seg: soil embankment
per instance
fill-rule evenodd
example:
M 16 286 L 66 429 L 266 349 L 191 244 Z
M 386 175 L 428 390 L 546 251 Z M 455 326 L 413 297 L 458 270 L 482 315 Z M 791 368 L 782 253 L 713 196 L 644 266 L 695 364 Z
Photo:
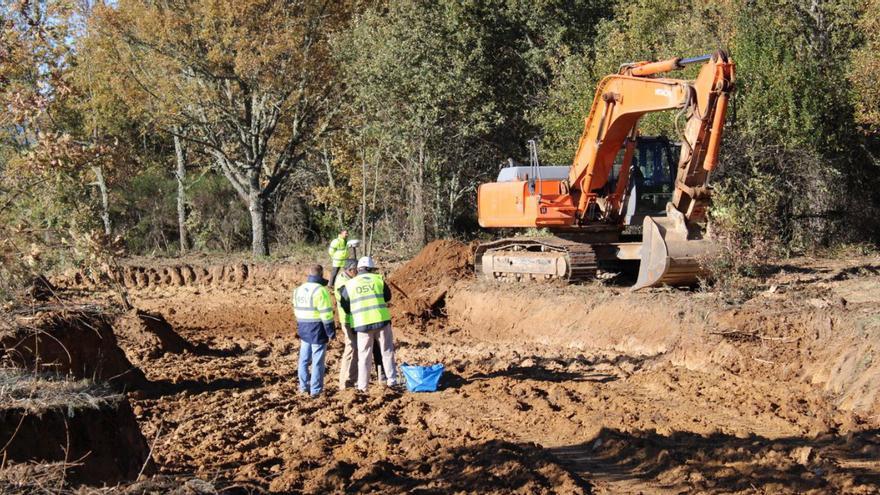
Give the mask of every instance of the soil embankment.
M 119 345 L 108 315 L 101 307 L 82 307 L 66 308 L 61 307 L 45 309 L 31 314 L 18 314 L 8 327 L 0 333 L 0 361 L 6 366 L 69 376 L 78 379 L 90 379 L 107 382 L 118 389 L 129 389 L 143 387 L 146 382 L 143 373 L 130 362 Z
M 0 407 L 0 445 L 4 445 L 3 458 L 5 463 L 60 463 L 64 466 L 63 479 L 69 485 L 87 484 L 96 485 L 112 485 L 126 481 L 133 481 L 142 473 L 150 474 L 154 471 L 149 461 L 149 447 L 140 430 L 128 401 L 120 396 L 83 398 L 83 393 L 54 397 L 55 404 L 35 410 L 22 407 Z
M 720 307 L 708 294 L 648 293 L 611 293 L 600 288 L 537 288 L 505 287 L 484 283 L 460 285 L 446 298 L 449 325 L 482 340 L 506 341 L 515 338 L 528 342 L 566 347 L 583 352 L 612 351 L 657 364 L 666 363 L 700 372 L 718 374 L 728 373 L 756 379 L 772 376 L 775 380 L 809 385 L 829 395 L 839 408 L 869 415 L 880 414 L 880 365 L 873 358 L 880 349 L 880 322 L 877 318 L 880 305 L 880 282 L 842 279 L 824 284 L 820 291 L 806 298 L 800 290 L 779 293 L 779 287 L 735 308 Z
M 5 470 L 0 478 L 0 491 L 13 488 L 26 493 L 46 490 L 49 485 L 58 489 L 81 484 L 104 485 L 135 480 L 141 473 L 153 473 L 149 450 L 128 400 L 122 392 L 143 389 L 149 385 L 144 374 L 129 361 L 118 344 L 107 308 L 81 306 L 42 307 L 32 312 L 15 314 L 6 324 L 0 338 L 0 348 L 3 352 L 0 370 L 0 443 Z M 27 468 L 35 463 L 43 468 Z

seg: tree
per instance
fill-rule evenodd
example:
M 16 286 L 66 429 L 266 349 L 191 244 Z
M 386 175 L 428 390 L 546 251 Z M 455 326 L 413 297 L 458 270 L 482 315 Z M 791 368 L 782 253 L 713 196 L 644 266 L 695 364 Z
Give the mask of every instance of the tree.
M 99 30 L 110 48 L 107 52 L 120 71 L 116 85 L 130 104 L 142 107 L 167 132 L 200 147 L 235 190 L 250 212 L 253 255 L 268 255 L 267 214 L 275 191 L 305 159 L 312 144 L 330 130 L 331 117 L 337 106 L 333 98 L 338 88 L 329 51 L 328 36 L 347 21 L 347 6 L 330 1 L 294 0 L 278 2 L 267 0 L 232 1 L 198 0 L 176 0 L 158 3 L 141 0 L 123 0 L 115 7 L 99 10 Z M 174 130 L 185 126 L 185 134 Z
M 355 28 L 354 45 L 358 51 L 356 58 L 348 64 L 354 100 L 373 118 L 365 130 L 371 138 L 373 145 L 388 151 L 382 155 L 400 171 L 408 210 L 408 227 L 413 245 L 419 247 L 425 244 L 429 219 L 426 190 L 430 185 L 431 179 L 444 171 L 445 167 L 460 167 L 464 164 L 445 161 L 456 152 L 452 148 L 484 131 L 494 117 L 492 103 L 482 94 L 481 79 L 476 72 L 485 66 L 480 50 L 468 50 L 467 43 L 472 35 L 473 26 L 462 26 L 456 35 L 446 20 L 441 4 L 400 2 L 393 5 L 388 19 L 377 13 L 368 14 Z M 456 124 L 456 129 L 443 123 L 445 119 Z M 449 146 L 441 154 L 441 147 L 445 141 Z M 449 184 L 448 187 L 459 188 L 461 184 Z M 385 183 L 386 191 L 394 186 Z
M 9 287 L 63 260 L 85 262 L 85 267 L 105 275 L 117 252 L 112 238 L 93 232 L 94 202 L 83 194 L 90 167 L 103 167 L 116 160 L 114 150 L 101 143 L 84 141 L 73 135 L 68 125 L 75 93 L 69 77 L 76 60 L 74 19 L 75 11 L 71 1 L 43 1 L 0 5 L 2 28 L 0 35 L 0 98 L 5 110 L 0 116 L 2 159 L 0 166 L 0 295 L 9 296 Z
M 869 131 L 876 134 L 880 133 L 880 86 L 876 81 L 877 74 L 880 73 L 880 0 L 870 0 L 865 4 L 862 16 L 858 24 L 860 31 L 864 37 L 864 44 L 852 53 L 849 76 L 855 90 L 857 115 L 859 122 L 867 127 Z
M 430 237 L 454 234 L 466 218 L 474 218 L 473 203 L 463 201 L 473 193 L 477 182 L 490 176 L 498 163 L 510 156 L 519 156 L 535 129 L 525 118 L 527 108 L 548 80 L 550 60 L 571 45 L 591 37 L 591 28 L 606 9 L 605 2 L 566 2 L 549 0 L 530 3 L 502 1 L 477 2 L 445 0 L 441 1 L 393 1 L 380 8 L 371 9 L 358 18 L 340 47 L 351 104 L 348 113 L 365 115 L 364 125 L 354 130 L 366 151 L 384 170 L 381 181 L 384 196 L 392 195 L 406 210 L 395 209 L 392 226 L 407 225 L 409 245 L 420 247 Z
M 190 250 L 187 229 L 186 185 L 187 159 L 187 151 L 182 139 L 180 138 L 181 132 L 178 128 L 173 137 L 176 167 L 175 176 L 177 183 L 177 207 L 179 238 L 179 247 L 181 256 Z
M 113 47 L 97 30 L 97 22 L 93 15 L 95 8 L 91 7 L 82 16 L 82 34 L 77 41 L 77 62 L 72 69 L 70 79 L 77 92 L 74 107 L 77 112 L 73 126 L 93 141 L 112 140 L 119 146 L 130 149 L 127 171 L 109 170 L 109 177 L 105 177 L 105 171 L 99 168 L 93 170 L 97 179 L 95 183 L 101 193 L 105 231 L 110 233 L 110 188 L 108 184 L 114 182 L 117 189 L 126 181 L 152 167 L 155 162 L 174 162 L 173 173 L 177 182 L 178 224 L 179 249 L 182 255 L 188 250 L 186 207 L 186 171 L 189 164 L 186 146 L 179 137 L 183 132 L 183 128 L 177 128 L 174 136 L 157 127 L 157 116 L 150 114 L 148 105 L 133 104 L 126 98 L 131 93 L 123 87 L 123 81 L 118 74 L 118 67 L 114 62 Z M 128 190 L 133 195 L 141 190 Z M 140 245 L 139 240 L 132 240 L 134 245 Z
M 63 79 L 73 54 L 72 37 L 69 20 L 74 10 L 68 2 L 19 2 L 0 4 L 0 89 L 0 102 L 4 110 L 0 115 L 0 128 L 3 132 L 4 145 L 19 151 L 25 150 L 32 144 L 34 136 L 46 123 L 46 111 L 51 103 L 69 94 L 69 87 Z
M 581 47 L 554 65 L 555 78 L 529 116 L 532 122 L 541 129 L 542 150 L 548 162 L 569 165 L 573 157 L 599 81 L 607 75 L 616 73 L 622 63 L 711 53 L 719 47 L 729 46 L 733 36 L 732 17 L 739 4 L 720 0 L 707 2 L 696 0 L 638 0 L 621 6 L 612 17 L 603 18 L 598 24 L 596 37 L 590 45 Z M 640 129 L 646 134 L 672 134 L 674 130 L 673 116 L 660 114 L 646 116 L 640 123 Z M 694 74 L 694 69 L 677 73 L 672 77 L 687 77 Z

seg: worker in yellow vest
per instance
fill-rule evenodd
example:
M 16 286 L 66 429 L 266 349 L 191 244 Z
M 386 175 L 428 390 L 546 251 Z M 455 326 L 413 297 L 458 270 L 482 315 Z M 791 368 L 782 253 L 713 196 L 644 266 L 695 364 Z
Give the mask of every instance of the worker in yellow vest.
M 376 266 L 371 256 L 361 257 L 357 264 L 357 276 L 346 282 L 340 291 L 340 299 L 343 309 L 352 316 L 352 324 L 357 337 L 358 381 L 357 379 L 357 389 L 365 392 L 369 381 L 373 358 L 372 349 L 373 343 L 378 340 L 382 357 L 383 366 L 389 387 L 396 387 L 398 383 L 397 378 L 390 313 L 387 305 L 391 298 L 391 291 L 380 274 L 376 273 Z
M 323 269 L 321 265 L 314 265 L 309 268 L 307 281 L 295 289 L 293 296 L 294 313 L 297 323 L 297 331 L 301 342 L 300 347 L 298 372 L 299 388 L 301 392 L 315 396 L 319 395 L 323 389 L 327 343 L 335 337 L 335 332 L 332 303 L 327 285 L 327 280 L 323 279 Z M 311 364 L 311 374 L 309 369 Z
M 357 260 L 349 259 L 338 275 L 334 283 L 334 291 L 342 334 L 344 342 L 344 347 L 340 365 L 339 380 L 341 390 L 355 386 L 357 378 L 357 342 L 356 335 L 353 329 L 353 317 L 342 307 L 340 291 L 346 283 L 357 275 Z
M 335 284 L 336 277 L 340 271 L 344 266 L 346 261 L 349 257 L 349 250 L 347 242 L 347 238 L 348 234 L 347 230 L 341 230 L 337 238 L 332 241 L 329 246 L 328 251 L 331 261 L 331 275 L 329 281 L 331 285 Z

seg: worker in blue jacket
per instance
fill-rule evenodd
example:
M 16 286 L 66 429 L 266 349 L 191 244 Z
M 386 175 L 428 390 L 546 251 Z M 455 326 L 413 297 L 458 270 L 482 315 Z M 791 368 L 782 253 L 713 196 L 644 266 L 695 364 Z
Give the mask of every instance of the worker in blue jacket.
M 301 392 L 315 396 L 322 392 L 325 370 L 325 358 L 328 341 L 335 337 L 333 305 L 327 285 L 328 281 L 323 278 L 323 269 L 321 265 L 312 265 L 308 271 L 307 281 L 295 289 L 292 297 L 298 333 L 301 340 L 298 371 L 299 387 Z M 311 374 L 309 369 L 311 364 Z

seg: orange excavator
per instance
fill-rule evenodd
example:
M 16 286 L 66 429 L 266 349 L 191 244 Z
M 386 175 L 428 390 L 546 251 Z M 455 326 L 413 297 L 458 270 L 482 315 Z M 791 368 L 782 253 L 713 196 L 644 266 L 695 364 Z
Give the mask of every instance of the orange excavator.
M 705 238 L 705 219 L 710 200 L 709 174 L 717 164 L 727 106 L 733 89 L 735 65 L 726 52 L 720 50 L 711 55 L 622 65 L 618 74 L 610 75 L 600 81 L 571 167 L 540 166 L 533 150 L 532 166 L 502 168 L 497 182 L 481 184 L 478 190 L 478 221 L 483 228 L 534 228 L 550 230 L 552 236 L 520 236 L 484 243 L 477 248 L 475 261 L 487 278 L 507 280 L 565 280 L 573 282 L 595 278 L 599 261 L 641 260 L 635 289 L 663 285 L 685 285 L 694 283 L 701 273 L 699 257 L 713 248 L 711 241 Z M 671 187 L 671 197 L 663 212 L 642 218 L 642 242 L 627 242 L 623 232 L 632 216 L 625 213 L 633 198 L 633 161 L 639 139 L 637 124 L 644 114 L 662 111 L 677 111 L 681 132 L 681 150 Z M 695 80 L 672 79 L 662 75 L 698 63 L 703 64 Z

